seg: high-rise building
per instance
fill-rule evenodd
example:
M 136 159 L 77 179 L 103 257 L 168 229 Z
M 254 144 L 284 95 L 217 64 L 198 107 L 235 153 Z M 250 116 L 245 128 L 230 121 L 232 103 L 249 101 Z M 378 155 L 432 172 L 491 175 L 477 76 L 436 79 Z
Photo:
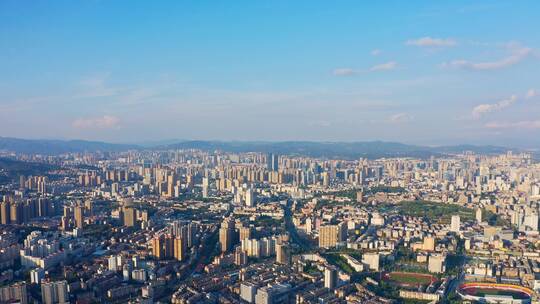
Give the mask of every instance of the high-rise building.
M 435 238 L 431 236 L 424 237 L 422 249 L 425 251 L 434 251 L 435 249 L 436 243 Z
M 246 191 L 245 196 L 245 205 L 249 207 L 254 207 L 255 205 L 255 195 L 252 188 L 248 188 Z
M 11 223 L 16 224 L 22 224 L 24 220 L 23 219 L 23 205 L 19 202 L 15 202 L 10 205 L 10 219 Z
M 42 282 L 41 284 L 42 300 L 43 304 L 69 304 L 69 296 L 67 288 L 67 281 L 57 281 L 55 282 Z
M 45 270 L 42 268 L 36 268 L 30 271 L 31 284 L 40 284 L 42 279 L 45 277 Z
M 84 207 L 79 205 L 78 205 L 74 207 L 74 212 L 75 224 L 77 228 L 83 228 L 84 224 Z
M 123 210 L 123 225 L 127 227 L 132 227 L 136 225 L 136 211 L 134 208 L 130 207 L 124 207 Z
M 346 238 L 347 227 L 342 223 L 335 225 L 331 225 L 321 226 L 319 229 L 319 247 L 325 248 L 329 248 L 334 247 L 339 243 L 345 240 Z
M 10 208 L 10 204 L 8 201 L 4 201 L 0 203 L 0 224 L 7 225 L 5 224 L 10 224 L 10 214 L 11 210 Z
M 480 208 L 479 207 L 476 211 L 476 220 L 479 224 L 480 223 L 482 222 L 482 209 Z
M 451 218 L 451 224 L 450 231 L 457 233 L 461 232 L 460 231 L 460 216 L 458 215 L 453 215 Z
M 241 266 L 247 264 L 247 253 L 239 246 L 238 246 L 235 251 L 235 253 L 234 257 L 235 261 L 234 261 L 236 265 Z
M 257 290 L 257 286 L 254 284 L 250 282 L 242 282 L 240 288 L 240 298 L 248 303 L 255 303 L 255 298 Z
M 152 255 L 159 259 L 164 259 L 174 257 L 174 243 L 172 235 L 163 235 L 163 234 L 153 238 L 151 242 L 152 250 Z
M 49 199 L 43 198 L 39 198 L 38 201 L 38 216 L 40 217 L 44 217 L 51 216 L 53 212 L 52 207 L 51 201 Z
M 87 200 L 84 202 L 84 206 L 90 216 L 93 216 L 93 212 L 94 212 L 93 208 L 94 202 L 91 200 Z
M 229 218 L 227 218 L 222 222 L 221 227 L 219 231 L 219 239 L 221 250 L 222 252 L 226 252 L 231 250 L 235 242 L 235 234 L 236 234 L 233 220 Z
M 337 274 L 337 270 L 333 267 L 326 267 L 324 273 L 324 286 L 329 289 L 332 290 L 336 288 L 337 284 L 337 279 L 338 281 Z
M 369 253 L 364 253 L 362 256 L 362 263 L 367 264 L 370 270 L 379 271 L 380 267 L 380 257 L 379 253 L 375 252 L 367 252 Z
M 0 287 L 0 303 L 14 303 L 27 304 L 28 302 L 27 287 L 25 282 L 20 282 L 12 285 Z
M 258 289 L 255 298 L 255 304 L 282 304 L 289 303 L 289 295 L 291 287 L 287 284 L 274 284 L 276 285 L 265 286 Z
M 278 155 L 271 153 L 270 152 L 267 156 L 267 169 L 270 171 L 278 171 L 279 157 Z
M 202 194 L 203 198 L 207 198 L 209 195 L 209 178 L 207 177 L 203 177 L 202 182 Z
M 239 228 L 239 241 L 245 240 L 246 239 L 250 239 L 251 237 L 251 228 L 249 227 L 244 227 L 244 226 Z
M 282 264 L 289 265 L 291 262 L 291 258 L 289 249 L 288 245 L 281 242 L 276 243 L 276 262 Z
M 198 225 L 195 223 L 189 223 L 187 226 L 187 247 L 189 247 L 190 248 L 198 243 L 197 236 L 198 229 Z
M 174 240 L 174 258 L 177 260 L 182 261 L 185 259 L 186 255 L 187 246 L 186 238 L 185 238 L 181 236 L 177 236 Z
M 445 271 L 445 264 L 446 258 L 444 255 L 440 254 L 432 254 L 429 256 L 428 265 L 428 271 L 434 273 L 444 273 Z
M 356 201 L 361 203 L 362 201 L 363 203 L 364 196 L 363 191 L 357 191 L 356 196 Z
M 113 255 L 108 258 L 108 270 L 116 272 L 118 269 L 118 261 L 117 256 L 116 256 Z

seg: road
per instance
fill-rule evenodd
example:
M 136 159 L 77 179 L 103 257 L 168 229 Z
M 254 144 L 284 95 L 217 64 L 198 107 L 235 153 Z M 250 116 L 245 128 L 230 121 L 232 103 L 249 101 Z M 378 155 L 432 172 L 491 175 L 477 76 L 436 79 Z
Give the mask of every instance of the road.
M 302 250 L 303 251 L 308 251 L 313 250 L 313 246 L 310 242 L 303 238 L 299 235 L 297 230 L 292 221 L 292 212 L 290 208 L 290 203 L 288 203 L 285 207 L 285 218 L 284 218 L 287 231 L 289 232 L 292 242 L 298 245 Z

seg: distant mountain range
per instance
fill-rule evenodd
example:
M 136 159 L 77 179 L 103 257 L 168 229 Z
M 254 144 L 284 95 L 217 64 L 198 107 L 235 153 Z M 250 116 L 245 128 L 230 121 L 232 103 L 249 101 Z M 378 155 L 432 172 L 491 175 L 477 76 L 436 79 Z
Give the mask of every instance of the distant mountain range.
M 359 142 L 322 142 L 300 141 L 274 142 L 226 141 L 180 141 L 176 143 L 158 143 L 151 146 L 147 144 L 138 145 L 132 144 L 117 144 L 93 141 L 75 140 L 64 141 L 60 140 L 34 140 L 0 137 L 0 150 L 5 150 L 20 153 L 51 155 L 72 152 L 93 152 L 97 151 L 110 152 L 126 151 L 132 149 L 199 149 L 209 151 L 220 150 L 230 152 L 254 152 L 273 153 L 291 155 L 301 155 L 315 157 L 335 157 L 351 159 L 362 157 L 369 158 L 394 157 L 425 157 L 459 153 L 466 151 L 485 154 L 497 154 L 506 152 L 510 148 L 495 146 L 462 145 L 431 147 L 405 144 L 394 142 L 373 141 Z
M 0 150 L 5 150 L 19 153 L 38 154 L 44 154 L 51 155 L 72 152 L 82 152 L 89 151 L 87 152 L 102 151 L 121 151 L 139 148 L 135 145 L 114 144 L 102 142 L 78 140 L 70 140 L 66 141 L 62 140 L 34 140 L 4 137 L 0 137 Z
M 295 155 L 302 155 L 316 157 L 336 157 L 352 159 L 361 157 L 370 158 L 393 157 L 426 157 L 447 154 L 461 153 L 465 151 L 472 151 L 476 153 L 490 154 L 505 153 L 509 148 L 492 146 L 484 146 L 464 145 L 432 147 L 403 144 L 404 143 L 377 141 L 355 142 L 319 142 L 299 141 L 277 142 L 246 142 L 196 141 L 186 141 L 162 147 L 172 149 L 182 149 L 195 148 L 203 150 L 218 150 L 234 152 L 251 152 L 249 151 Z

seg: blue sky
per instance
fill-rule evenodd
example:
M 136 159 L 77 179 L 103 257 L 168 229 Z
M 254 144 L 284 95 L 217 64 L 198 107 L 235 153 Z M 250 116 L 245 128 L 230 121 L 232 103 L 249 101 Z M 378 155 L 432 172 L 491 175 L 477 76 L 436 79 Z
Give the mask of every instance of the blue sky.
M 386 140 L 432 145 L 464 143 L 540 147 L 540 35 L 540 1 L 379 1 L 375 4 L 361 1 L 28 1 L 0 1 L 0 136 L 31 138 L 83 139 L 119 142 L 136 142 L 174 139 L 363 141 L 368 140 Z

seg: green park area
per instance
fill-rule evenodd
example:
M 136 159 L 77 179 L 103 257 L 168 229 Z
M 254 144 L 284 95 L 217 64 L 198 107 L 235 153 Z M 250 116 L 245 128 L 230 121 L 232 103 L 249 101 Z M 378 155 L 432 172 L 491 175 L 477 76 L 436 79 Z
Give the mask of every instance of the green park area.
M 398 272 L 393 272 L 386 274 L 388 281 L 395 282 L 399 284 L 414 285 L 429 285 L 432 281 L 434 279 L 432 275 L 416 273 Z
M 474 220 L 474 209 L 458 206 L 460 205 L 420 200 L 416 201 L 406 201 L 390 206 L 386 204 L 381 205 L 380 208 L 385 210 L 392 209 L 396 212 L 404 216 L 423 217 L 433 222 L 446 223 L 450 223 L 452 215 L 459 215 L 462 221 Z

